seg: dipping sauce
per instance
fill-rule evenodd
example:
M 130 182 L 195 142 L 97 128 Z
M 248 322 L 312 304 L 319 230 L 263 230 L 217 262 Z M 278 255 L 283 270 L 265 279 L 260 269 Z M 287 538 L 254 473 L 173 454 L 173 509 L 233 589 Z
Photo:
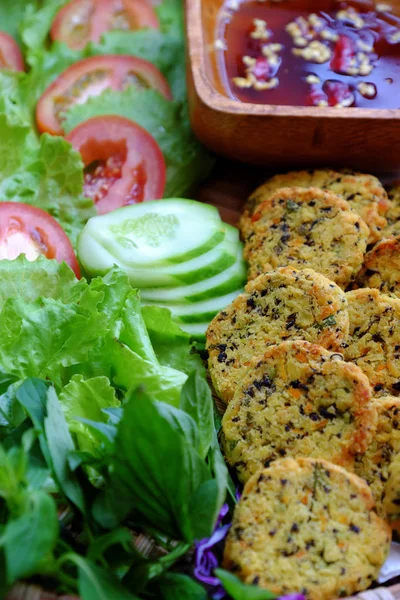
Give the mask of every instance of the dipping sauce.
M 228 0 L 221 9 L 215 45 L 219 54 L 220 75 L 227 93 L 232 98 L 245 102 L 276 105 L 381 108 L 400 108 L 400 10 L 386 3 L 369 0 L 340 1 L 335 0 Z

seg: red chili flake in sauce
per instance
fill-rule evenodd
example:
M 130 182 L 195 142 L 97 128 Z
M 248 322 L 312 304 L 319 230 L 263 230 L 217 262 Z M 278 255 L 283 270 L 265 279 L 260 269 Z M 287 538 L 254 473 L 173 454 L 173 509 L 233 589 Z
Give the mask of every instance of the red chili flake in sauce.
M 389 3 L 360 0 L 339 1 L 335 0 L 257 0 L 245 0 L 236 4 L 227 0 L 221 11 L 217 48 L 223 54 L 221 80 L 227 82 L 227 95 L 244 102 L 278 105 L 332 106 L 343 107 L 353 106 L 373 108 L 400 108 L 400 8 L 390 7 Z

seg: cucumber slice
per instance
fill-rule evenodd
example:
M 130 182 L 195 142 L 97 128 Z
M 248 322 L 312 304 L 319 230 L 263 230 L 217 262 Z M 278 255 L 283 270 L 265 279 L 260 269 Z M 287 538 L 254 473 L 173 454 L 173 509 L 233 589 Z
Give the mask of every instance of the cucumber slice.
M 212 277 L 223 271 L 231 266 L 235 263 L 238 249 L 240 243 L 238 230 L 230 225 L 225 225 L 226 233 L 224 240 L 213 249 L 203 255 L 180 264 L 166 267 L 162 267 L 151 269 L 136 269 L 127 271 L 130 277 L 132 285 L 142 288 L 151 287 L 167 287 L 189 285 Z M 168 278 L 174 278 L 174 284 L 163 283 Z
M 197 341 L 204 342 L 206 338 L 205 337 L 206 332 L 209 325 L 209 321 L 204 323 L 186 324 L 179 323 L 180 329 L 191 335 L 193 339 Z
M 213 277 L 231 266 L 235 263 L 240 242 L 238 230 L 230 225 L 225 225 L 225 238 L 217 246 L 203 255 L 182 263 L 174 265 L 148 268 L 136 268 L 128 267 L 116 259 L 91 236 L 82 234 L 78 241 L 78 255 L 84 269 L 91 275 L 102 275 L 116 265 L 123 269 L 129 276 L 132 286 L 141 288 L 152 287 L 169 287 L 187 285 Z
M 247 269 L 245 261 L 243 259 L 243 249 L 240 243 L 237 254 L 236 262 L 230 267 L 211 278 L 186 286 L 167 288 L 151 288 L 143 289 L 141 294 L 142 300 L 147 300 L 154 303 L 163 302 L 172 304 L 186 302 L 190 303 L 197 302 L 225 295 L 234 290 L 239 288 L 245 284 L 247 277 Z
M 154 303 L 147 301 L 141 301 L 145 305 L 155 305 L 170 309 L 173 318 L 177 324 L 185 323 L 188 324 L 210 322 L 216 314 L 227 307 L 237 296 L 243 292 L 243 288 L 234 291 L 226 295 L 200 302 L 189 304 L 176 304 Z
M 179 263 L 200 256 L 213 248 L 224 239 L 226 228 L 220 217 L 216 207 L 191 200 L 177 199 L 169 199 L 160 201 L 151 201 L 124 207 L 101 216 L 91 218 L 85 226 L 84 235 L 90 235 L 120 263 L 128 267 L 159 266 Z

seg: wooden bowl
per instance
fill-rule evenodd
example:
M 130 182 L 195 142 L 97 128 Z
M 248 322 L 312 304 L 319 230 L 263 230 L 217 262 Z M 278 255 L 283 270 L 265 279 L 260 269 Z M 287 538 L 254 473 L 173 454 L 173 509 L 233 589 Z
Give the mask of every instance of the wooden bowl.
M 231 99 L 226 95 L 218 74 L 217 55 L 214 44 L 217 19 L 223 0 L 186 0 L 186 28 L 187 38 L 189 105 L 192 126 L 198 138 L 208 147 L 217 153 L 245 162 L 279 168 L 326 166 L 347 166 L 366 171 L 389 173 L 400 169 L 400 109 L 335 108 L 278 106 L 244 103 Z M 392 6 L 400 3 L 392 1 Z

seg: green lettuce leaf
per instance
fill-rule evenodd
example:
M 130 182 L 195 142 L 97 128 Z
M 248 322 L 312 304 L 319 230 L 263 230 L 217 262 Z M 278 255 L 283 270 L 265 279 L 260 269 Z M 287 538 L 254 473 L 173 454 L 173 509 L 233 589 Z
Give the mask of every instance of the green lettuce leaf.
M 47 378 L 54 382 L 57 387 L 61 387 L 65 381 L 65 368 L 89 359 L 93 346 L 97 340 L 106 334 L 107 330 L 105 319 L 96 306 L 90 311 L 86 310 L 79 304 L 63 304 L 50 298 L 42 298 L 30 303 L 17 298 L 7 298 L 0 313 L 0 326 L 2 333 L 0 340 L 0 363 L 3 370 L 21 380 L 31 377 Z
M 205 373 L 204 365 L 199 355 L 192 352 L 192 346 L 190 342 L 191 336 L 179 328 L 179 326 L 171 319 L 171 312 L 167 309 L 155 306 L 144 306 L 142 309 L 142 315 L 153 347 L 161 364 L 180 370 L 188 375 L 195 371 L 204 377 Z
M 41 256 L 37 260 L 30 262 L 22 255 L 14 260 L 0 260 L 0 312 L 9 297 L 16 297 L 27 302 L 33 302 L 41 297 L 52 298 L 66 304 L 78 301 L 87 287 L 87 283 L 84 279 L 78 280 L 68 265 L 64 263 L 60 264 L 54 260 L 49 260 Z
M 0 70 L 0 113 L 7 128 L 13 126 L 25 126 L 27 135 L 28 129 L 32 124 L 32 116 L 30 108 L 25 98 L 26 94 L 25 87 L 27 79 L 26 73 L 15 72 Z M 18 147 L 10 148 L 13 157 L 16 151 L 22 151 Z M 31 131 L 32 139 L 35 140 L 35 133 Z
M 26 5 L 26 0 L 3 0 L 0 4 L 0 22 L 1 30 L 14 37 L 17 42 L 20 42 L 20 36 L 19 27 L 21 20 L 21 14 L 23 16 Z
M 93 279 L 89 285 L 84 279 L 78 281 L 67 266 L 42 258 L 31 263 L 22 256 L 14 261 L 0 261 L 0 323 L 3 333 L 0 337 L 0 370 L 18 380 L 33 377 L 51 380 L 59 390 L 68 383 L 73 375 L 82 375 L 86 380 L 95 377 L 107 377 L 112 385 L 123 394 L 142 385 L 156 399 L 178 406 L 182 387 L 188 377 L 184 371 L 161 363 L 151 341 L 142 315 L 138 291 L 131 288 L 128 278 L 122 271 L 115 269 L 103 278 Z M 183 365 L 184 353 L 189 357 L 191 350 L 189 339 L 185 338 L 185 351 L 180 330 L 176 329 L 176 335 L 169 338 L 172 354 L 176 343 Z M 169 313 L 164 313 L 166 328 L 172 329 Z M 93 413 L 79 415 L 93 421 Z M 107 397 L 101 401 L 110 406 Z
M 83 173 L 80 155 L 72 149 L 71 145 L 62 138 L 44 134 L 36 145 L 31 137 L 30 130 L 25 127 L 7 126 L 5 118 L 0 114 L 0 127 L 3 127 L 3 135 L 0 140 L 0 199 L 31 204 L 48 212 L 60 223 L 74 244 L 84 224 L 95 212 L 92 200 L 82 197 L 83 183 Z
M 25 5 L 25 12 L 20 11 L 20 25 L 19 27 L 26 52 L 29 64 L 32 64 L 32 53 L 29 51 L 39 51 L 44 49 L 50 45 L 49 36 L 49 32 L 53 21 L 59 9 L 67 3 L 67 0 L 36 0 Z M 24 15 L 21 20 L 21 12 Z
M 81 375 L 76 375 L 71 380 L 62 390 L 59 395 L 59 400 L 61 404 L 71 432 L 75 434 L 77 441 L 80 450 L 88 452 L 96 456 L 98 453 L 98 441 L 92 430 L 86 424 L 78 419 L 82 418 L 104 423 L 108 423 L 108 418 L 103 409 L 120 406 L 120 402 L 116 397 L 115 389 L 111 385 L 109 379 L 105 377 L 98 377 L 87 380 Z

